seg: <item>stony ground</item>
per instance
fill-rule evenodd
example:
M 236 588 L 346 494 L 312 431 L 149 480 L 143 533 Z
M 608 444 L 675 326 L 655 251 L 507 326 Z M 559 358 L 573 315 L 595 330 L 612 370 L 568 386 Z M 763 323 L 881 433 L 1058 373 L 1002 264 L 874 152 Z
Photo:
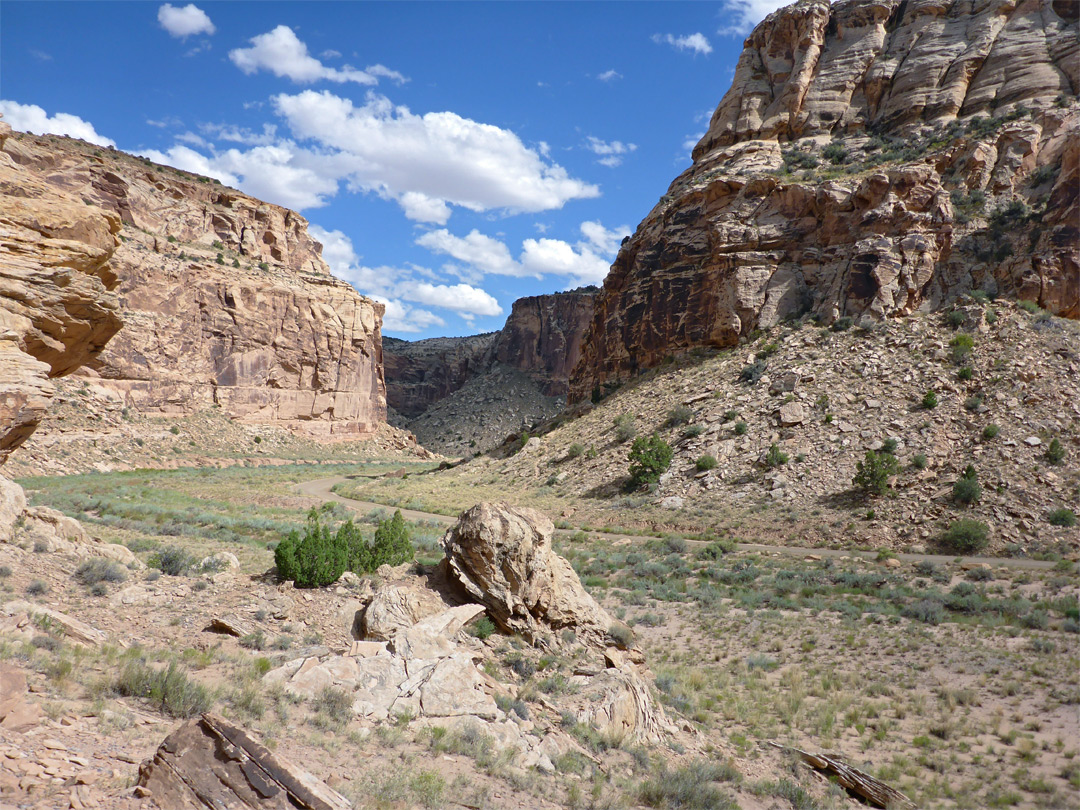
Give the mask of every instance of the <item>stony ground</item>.
M 572 418 L 561 419 L 538 440 L 507 458 L 495 452 L 438 475 L 356 484 L 347 491 L 369 500 L 457 510 L 482 498 L 531 503 L 571 523 L 661 532 L 677 530 L 715 533 L 779 544 L 933 549 L 944 529 L 959 518 L 974 519 L 990 526 L 990 551 L 1026 555 L 1075 555 L 1080 549 L 1076 531 L 1048 523 L 1049 513 L 1080 502 L 1080 330 L 1076 323 L 1008 303 L 968 301 L 954 312 L 889 322 L 870 330 L 834 331 L 805 322 L 777 328 L 734 350 L 683 358 L 643 375 Z M 653 491 L 625 489 L 631 440 L 655 431 L 675 449 L 671 468 Z M 852 488 L 857 462 L 892 441 L 899 466 L 886 497 L 865 497 Z M 968 506 L 953 500 L 953 486 L 970 464 L 975 468 L 982 499 Z M 1047 460 L 1047 448 L 1056 438 L 1066 453 L 1058 464 Z M 938 399 L 935 408 L 921 404 L 929 391 Z M 769 466 L 768 451 L 776 445 L 775 465 Z
M 0 544 L 0 604 L 20 600 L 56 608 L 105 632 L 107 642 L 83 648 L 46 620 L 0 629 L 0 663 L 25 672 L 45 719 L 28 732 L 0 730 L 0 789 L 3 800 L 29 807 L 139 807 L 132 793 L 136 769 L 186 713 L 208 705 L 240 722 L 363 807 L 633 807 L 852 808 L 862 806 L 766 743 L 830 751 L 907 792 L 923 807 L 1078 807 L 1080 621 L 1074 564 L 1040 572 L 865 560 L 803 560 L 726 550 L 728 545 L 577 533 L 558 549 L 571 560 L 586 586 L 611 612 L 631 625 L 651 667 L 654 694 L 680 729 L 662 746 L 625 746 L 580 732 L 580 752 L 560 758 L 553 774 L 512 766 L 491 740 L 449 737 L 407 720 L 371 725 L 344 718 L 332 704 L 298 700 L 261 681 L 262 672 L 313 649 L 347 650 L 355 601 L 349 586 L 298 591 L 270 576 L 271 544 L 313 504 L 292 490 L 298 481 L 327 474 L 324 468 L 293 467 L 142 471 L 25 480 L 35 502 L 52 502 L 79 516 L 93 535 L 134 548 L 143 562 L 175 547 L 198 559 L 221 550 L 235 554 L 241 566 L 236 571 L 170 576 L 147 567 L 123 572 L 124 581 L 85 584 L 76 575 L 82 560 Z M 498 633 L 483 643 L 487 672 L 518 694 L 532 734 L 559 720 L 558 707 L 588 703 L 574 656 L 549 656 Z M 184 689 L 165 704 L 125 696 L 125 685 L 141 667 L 160 670 L 171 663 L 204 692 Z M 435 526 L 413 526 L 423 566 L 438 561 Z M 247 625 L 243 639 L 208 631 L 211 619 L 229 614 Z M 338 467 L 375 476 L 395 468 L 395 459 L 368 468 Z M 330 522 L 347 514 L 337 505 L 324 515 Z M 380 515 L 362 515 L 366 532 Z
M 512 368 L 496 365 L 491 371 L 468 381 L 462 388 L 428 408 L 423 414 L 411 419 L 398 416 L 392 423 L 413 433 L 426 449 L 451 457 L 469 457 L 499 446 L 508 435 L 530 429 L 534 425 L 545 422 L 563 410 L 566 398 L 544 396 L 534 380 L 524 373 Z

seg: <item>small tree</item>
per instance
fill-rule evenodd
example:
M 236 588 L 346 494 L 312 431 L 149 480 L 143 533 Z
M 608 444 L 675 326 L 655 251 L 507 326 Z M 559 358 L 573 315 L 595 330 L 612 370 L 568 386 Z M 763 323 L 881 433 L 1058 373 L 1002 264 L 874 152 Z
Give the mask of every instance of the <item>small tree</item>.
M 631 486 L 642 486 L 656 483 L 664 472 L 669 468 L 673 455 L 673 451 L 670 445 L 655 433 L 648 437 L 639 437 L 634 441 L 629 454 Z
M 615 429 L 615 438 L 618 443 L 622 443 L 634 438 L 637 434 L 637 429 L 634 418 L 632 414 L 625 413 L 620 415 L 613 420 L 613 425 Z
M 371 567 L 365 570 L 376 570 L 380 565 L 387 564 L 393 566 L 406 562 L 412 559 L 415 553 L 415 549 L 411 541 L 410 534 L 400 510 L 396 510 L 392 518 L 380 522 L 376 530 L 372 550 L 372 560 Z
M 927 409 L 935 408 L 939 403 L 938 395 L 932 390 L 928 390 L 924 395 L 922 402 L 923 407 Z
M 1061 463 L 1065 456 L 1065 449 L 1057 438 L 1053 438 L 1050 442 L 1045 455 L 1046 460 L 1053 465 L 1057 465 Z
M 866 495 L 880 496 L 885 494 L 888 490 L 888 481 L 889 477 L 897 474 L 899 470 L 897 459 L 891 453 L 868 451 L 863 460 L 857 463 L 856 472 L 852 480 L 853 486 Z
M 788 455 L 782 451 L 776 443 L 772 443 L 765 457 L 765 465 L 769 468 L 773 468 L 787 463 L 789 459 Z
M 275 563 L 282 579 L 293 580 L 297 588 L 323 587 L 336 581 L 347 568 L 349 561 L 349 549 L 345 539 L 345 533 L 341 530 L 335 535 L 320 522 L 318 510 L 313 507 L 308 514 L 307 522 L 302 535 L 295 530 L 275 548 Z
M 962 519 L 952 523 L 941 537 L 941 543 L 948 550 L 960 553 L 971 553 L 980 551 L 986 547 L 988 540 L 989 529 L 988 525 L 979 521 L 967 519 Z
M 954 483 L 953 490 L 953 500 L 959 503 L 968 504 L 977 503 L 981 498 L 982 490 L 977 478 L 977 473 L 973 465 L 969 464 L 959 479 Z

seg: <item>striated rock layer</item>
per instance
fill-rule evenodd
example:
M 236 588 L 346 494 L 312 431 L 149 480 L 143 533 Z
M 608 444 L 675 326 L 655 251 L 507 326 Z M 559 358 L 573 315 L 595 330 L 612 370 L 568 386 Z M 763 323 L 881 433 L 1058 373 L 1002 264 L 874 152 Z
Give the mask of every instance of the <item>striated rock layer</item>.
M 68 374 L 95 357 L 121 326 L 116 295 L 110 292 L 117 282 L 113 261 L 121 224 L 119 216 L 54 187 L 43 172 L 16 163 L 6 151 L 12 135 L 10 126 L 0 121 L 0 464 L 35 431 L 55 391 L 51 379 Z
M 842 317 L 877 320 L 945 306 L 961 293 L 975 289 L 1029 299 L 1059 316 L 1080 318 L 1080 259 L 1077 194 L 1080 157 L 1080 109 L 1076 101 L 1080 61 L 1077 4 L 1045 0 L 980 4 L 965 0 L 876 0 L 872 2 L 804 0 L 763 20 L 746 41 L 733 82 L 693 153 L 693 165 L 679 177 L 621 250 L 596 301 L 594 317 L 570 386 L 572 401 L 661 362 L 673 352 L 702 346 L 725 347 L 755 329 L 810 312 L 829 322 Z
M 20 135 L 6 143 L 3 151 L 17 164 L 45 175 L 48 183 L 109 212 L 123 240 L 110 261 L 126 326 L 105 351 L 93 358 L 89 373 L 124 397 L 128 406 L 144 412 L 183 415 L 215 405 L 234 418 L 251 422 L 280 424 L 316 434 L 371 433 L 386 419 L 380 336 L 382 305 L 360 296 L 350 285 L 331 276 L 304 217 L 199 177 L 66 138 Z

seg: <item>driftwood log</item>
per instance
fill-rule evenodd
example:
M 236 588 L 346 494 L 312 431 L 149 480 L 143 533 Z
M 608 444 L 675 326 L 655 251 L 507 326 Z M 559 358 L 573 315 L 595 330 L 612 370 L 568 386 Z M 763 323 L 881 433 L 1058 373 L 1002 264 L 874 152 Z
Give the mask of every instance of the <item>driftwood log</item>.
M 775 743 L 769 743 L 774 747 L 796 754 L 808 765 L 835 777 L 838 784 L 879 807 L 889 810 L 916 810 L 916 805 L 907 796 L 898 790 L 860 770 L 849 765 L 834 757 L 825 754 L 809 752 Z

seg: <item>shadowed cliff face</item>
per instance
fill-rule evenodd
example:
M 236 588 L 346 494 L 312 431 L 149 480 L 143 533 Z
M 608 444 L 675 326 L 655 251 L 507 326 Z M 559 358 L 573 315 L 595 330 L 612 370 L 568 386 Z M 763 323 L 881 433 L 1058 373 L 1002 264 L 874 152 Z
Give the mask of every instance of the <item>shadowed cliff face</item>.
M 357 294 L 350 285 L 331 276 L 304 218 L 287 209 L 261 202 L 209 180 L 64 138 L 21 137 L 10 140 L 5 150 L 16 163 L 48 172 L 48 183 L 104 208 L 123 230 L 111 265 L 126 326 L 84 372 L 98 377 L 130 406 L 146 413 L 182 415 L 217 404 L 229 416 L 251 422 L 280 424 L 314 434 L 371 433 L 385 420 L 386 409 L 381 356 L 381 305 Z
M 111 264 L 121 223 L 118 216 L 53 187 L 41 172 L 14 162 L 4 149 L 11 137 L 11 127 L 0 121 L 0 283 L 0 464 L 34 432 L 55 392 L 51 379 L 65 375 L 97 356 L 121 325 L 116 296 L 109 291 L 117 281 Z
M 594 317 L 571 383 L 570 399 L 581 400 L 599 385 L 622 380 L 678 351 L 704 346 L 728 347 L 753 330 L 810 312 L 828 322 L 841 317 L 878 320 L 946 306 L 960 294 L 975 289 L 1033 300 L 1057 315 L 1080 318 L 1077 185 L 1080 156 L 1080 109 L 1076 97 L 1080 60 L 1075 4 L 1036 0 L 990 4 L 956 0 L 845 2 L 804 1 L 767 17 L 747 39 L 732 84 L 693 153 L 694 165 L 677 178 L 619 254 L 596 302 Z
M 460 338 L 437 338 L 412 342 L 389 339 L 384 343 L 388 402 L 398 413 L 410 418 L 421 415 L 427 408 L 463 387 L 470 380 L 490 372 L 498 364 L 524 372 L 533 379 L 543 396 L 561 397 L 567 394 L 570 372 L 578 360 L 583 336 L 592 318 L 594 295 L 586 291 L 526 297 L 516 300 L 502 331 Z

